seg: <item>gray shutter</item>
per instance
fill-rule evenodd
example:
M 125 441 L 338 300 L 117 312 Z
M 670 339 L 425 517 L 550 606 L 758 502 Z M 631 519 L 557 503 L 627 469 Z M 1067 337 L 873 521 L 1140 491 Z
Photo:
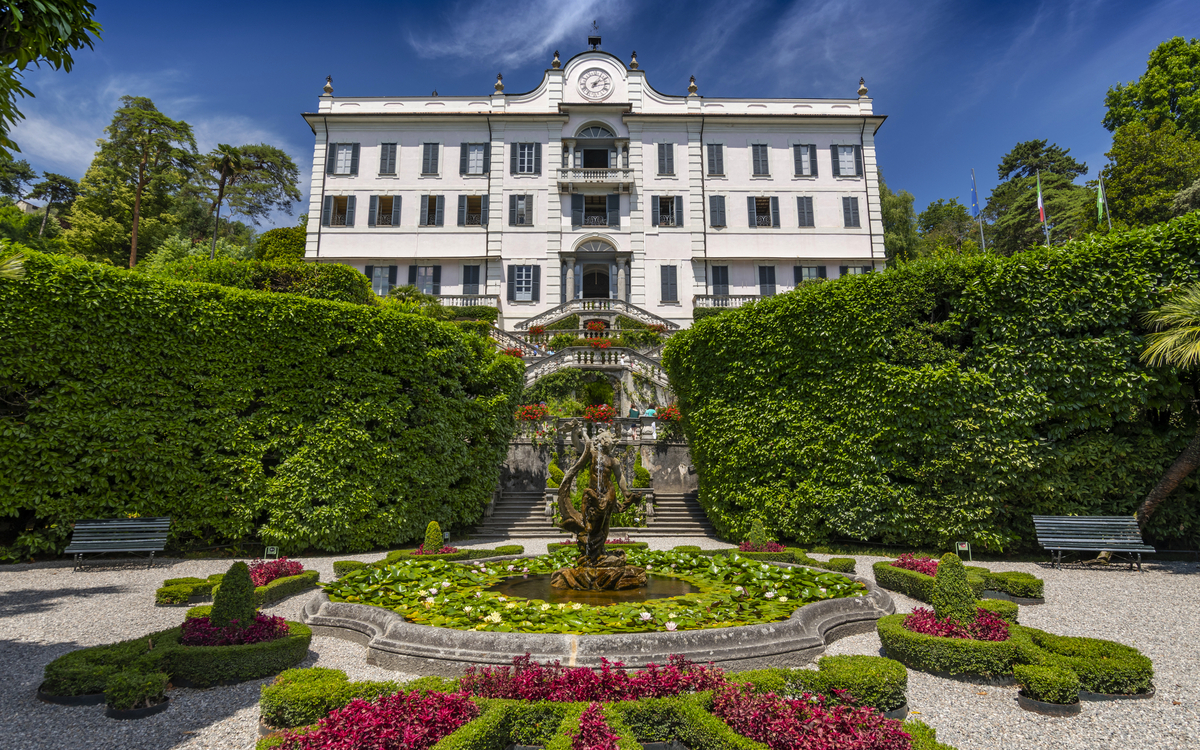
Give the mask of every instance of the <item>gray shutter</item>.
M 428 195 L 420 195 L 420 212 L 418 226 L 427 226 L 428 216 L 428 203 L 430 196 Z
M 540 265 L 532 265 L 532 302 L 540 302 Z
M 714 227 L 722 226 L 719 216 L 720 211 L 718 206 L 719 200 L 722 196 L 712 195 L 710 199 L 709 213 L 710 217 L 710 225 Z
M 804 197 L 797 197 L 797 206 L 798 226 L 802 227 L 806 226 L 805 221 L 805 216 Z
M 412 286 L 416 285 L 417 281 L 418 265 L 409 265 L 408 270 L 408 285 Z
M 853 222 L 853 226 L 857 227 L 861 226 L 860 220 L 858 200 L 856 197 L 851 199 L 851 209 Z
M 619 194 L 610 194 L 606 196 L 607 219 L 609 227 L 620 227 L 620 214 L 619 210 L 620 198 Z
M 675 196 L 675 226 L 680 227 L 684 226 L 684 200 L 683 196 Z
M 351 195 L 347 198 L 346 221 L 345 226 L 350 227 L 354 226 L 356 202 L 356 196 Z
M 525 217 L 527 225 L 533 225 L 534 223 L 533 211 L 534 207 L 534 196 L 528 193 L 525 197 Z
M 368 228 L 376 226 L 376 216 L 378 209 L 378 196 L 372 194 L 369 198 Z
M 433 273 L 432 276 L 432 294 L 436 295 L 440 295 L 441 267 L 440 265 L 434 265 L 432 269 Z
M 862 147 L 859 145 L 854 145 L 854 151 L 856 172 L 856 176 L 861 177 L 863 174 Z
M 392 174 L 396 173 L 397 169 L 398 151 L 398 144 L 394 143 L 389 144 L 388 153 L 388 172 Z
M 352 146 L 350 173 L 351 176 L 356 176 L 358 173 L 358 168 L 360 152 L 360 144 L 355 142 Z
M 519 142 L 511 144 L 510 157 L 510 174 L 516 175 L 518 172 L 518 163 L 520 146 Z
M 508 224 L 511 226 L 515 226 L 517 217 L 517 194 L 510 194 L 509 199 L 509 217 Z
M 465 174 L 468 172 L 469 158 L 469 143 L 460 143 L 460 174 Z
M 534 144 L 534 162 L 533 169 L 535 175 L 540 175 L 541 173 L 542 144 L 538 142 Z
M 489 210 L 490 196 L 485 194 L 486 195 L 481 196 L 481 225 L 485 227 L 489 224 Z
M 368 280 L 369 285 L 373 285 L 373 275 L 374 265 L 365 265 L 364 273 Z
M 838 151 L 838 145 L 831 145 L 831 174 L 836 177 L 841 176 Z
M 322 226 L 330 226 L 332 211 L 333 213 L 334 197 L 332 196 L 325 196 L 322 213 Z
M 515 302 L 516 270 L 516 265 L 509 265 L 507 269 L 507 300 L 511 302 Z
M 439 194 L 436 198 L 436 207 L 435 224 L 438 226 L 444 226 L 444 196 Z
M 581 194 L 572 194 L 571 199 L 572 221 L 572 226 L 582 226 L 584 217 L 584 196 Z
M 399 227 L 401 220 L 401 196 L 397 195 L 393 196 L 392 213 L 392 227 Z
M 392 265 L 388 267 L 388 289 L 395 287 L 397 283 L 397 274 L 398 266 Z
M 852 226 L 851 222 L 850 203 L 850 198 L 846 197 L 842 197 L 844 226 L 848 227 Z
M 822 279 L 827 278 L 826 266 L 822 265 L 818 267 L 818 277 Z
M 666 156 L 667 174 L 675 174 L 673 161 L 674 151 L 674 143 L 667 143 L 665 150 Z
M 465 226 L 466 220 L 466 208 L 467 196 L 459 194 L 458 197 L 458 203 L 457 222 L 458 226 Z
M 387 164 L 388 164 L 388 160 L 389 144 L 381 144 L 380 151 L 379 174 L 386 174 L 389 172 Z
M 326 169 L 326 174 L 335 174 L 336 156 L 337 143 L 330 143 L 327 148 Z
M 793 266 L 794 282 L 794 286 L 799 286 L 803 281 L 803 267 L 799 266 Z
M 667 144 L 661 143 L 657 144 L 658 152 L 658 174 L 667 174 L 666 153 L 666 148 Z
M 747 197 L 749 227 L 753 228 L 757 226 L 756 217 L 756 206 L 755 199 L 752 195 Z
M 779 200 L 777 196 L 772 196 L 770 199 L 771 212 L 772 218 L 772 227 L 777 228 L 781 226 L 780 219 Z
M 718 207 L 720 222 L 720 226 L 724 227 L 728 226 L 726 210 L 726 200 L 725 196 L 717 196 L 718 200 Z
M 817 156 L 818 152 L 815 144 L 811 144 L 807 147 L 809 150 L 809 154 L 810 158 L 809 161 L 811 173 L 811 176 L 816 177 L 818 176 L 818 169 Z
M 660 201 L 659 196 L 653 194 L 650 198 L 650 207 L 652 223 L 652 226 L 658 226 L 659 224 Z
M 483 149 L 483 173 L 487 174 L 490 173 L 491 147 L 490 142 L 484 144 Z
M 794 176 L 804 176 L 803 165 L 803 158 L 806 154 L 807 150 L 807 145 L 793 145 L 794 159 Z
M 843 276 L 847 275 L 847 272 L 849 267 L 847 266 L 840 266 L 839 269 L 839 276 Z

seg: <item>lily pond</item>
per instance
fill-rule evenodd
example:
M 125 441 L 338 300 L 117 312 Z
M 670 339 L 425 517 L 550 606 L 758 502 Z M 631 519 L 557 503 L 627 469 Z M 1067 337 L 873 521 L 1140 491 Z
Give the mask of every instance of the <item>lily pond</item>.
M 651 574 L 682 579 L 700 591 L 681 596 L 598 606 L 504 595 L 487 589 L 507 579 L 546 574 L 574 564 L 574 551 L 496 562 L 459 563 L 440 560 L 407 559 L 384 567 L 368 567 L 351 572 L 323 587 L 332 601 L 366 604 L 394 610 L 410 622 L 444 628 L 506 632 L 594 634 L 691 630 L 758 624 L 786 619 L 799 607 L 812 602 L 864 595 L 866 587 L 841 575 L 802 568 L 784 568 L 735 555 L 712 557 L 692 553 L 640 550 L 627 553 L 628 564 L 644 567 Z

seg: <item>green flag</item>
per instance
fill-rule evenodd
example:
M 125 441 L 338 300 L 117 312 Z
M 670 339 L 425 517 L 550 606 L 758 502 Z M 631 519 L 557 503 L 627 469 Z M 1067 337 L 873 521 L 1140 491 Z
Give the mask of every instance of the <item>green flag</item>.
M 1103 183 L 1102 179 L 1100 179 L 1098 184 L 1097 201 L 1098 222 L 1104 219 L 1105 205 L 1105 199 Z

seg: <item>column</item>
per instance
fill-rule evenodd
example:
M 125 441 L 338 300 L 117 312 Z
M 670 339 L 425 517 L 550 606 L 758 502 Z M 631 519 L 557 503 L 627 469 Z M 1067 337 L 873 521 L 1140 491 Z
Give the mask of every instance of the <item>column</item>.
M 628 273 L 628 261 L 622 260 L 618 262 L 618 289 L 617 298 L 624 301 L 629 302 L 626 292 Z
M 567 266 L 567 280 L 566 299 L 569 301 L 576 298 L 575 291 L 576 286 L 575 282 L 576 266 L 574 257 L 568 256 L 565 259 Z

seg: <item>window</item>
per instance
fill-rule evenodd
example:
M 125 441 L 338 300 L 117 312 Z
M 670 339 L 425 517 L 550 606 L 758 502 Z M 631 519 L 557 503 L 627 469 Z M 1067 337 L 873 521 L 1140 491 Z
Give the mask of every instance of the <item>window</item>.
M 794 172 L 795 176 L 808 176 L 817 177 L 816 146 L 811 144 L 797 144 L 793 146 L 794 160 Z
M 613 138 L 614 136 L 613 132 L 603 127 L 597 126 L 591 126 L 579 132 L 577 136 L 579 138 Z
M 359 143 L 330 143 L 327 154 L 326 173 L 332 175 L 341 175 L 356 176 L 358 171 Z
M 444 196 L 438 195 L 422 195 L 420 208 L 419 223 L 420 226 L 443 226 L 444 222 Z
M 367 265 L 363 271 L 368 278 L 373 292 L 379 296 L 386 296 L 396 284 L 397 278 L 397 266 L 377 266 Z
M 400 220 L 401 196 L 371 196 L 368 217 L 368 226 L 379 226 L 386 227 L 399 226 Z
M 754 176 L 769 176 L 770 172 L 769 168 L 768 147 L 766 144 L 752 144 L 752 167 Z
M 674 265 L 661 265 L 661 302 L 678 302 L 677 275 L 677 267 Z
M 868 274 L 872 272 L 872 266 L 840 266 L 840 276 Z
M 844 220 L 844 227 L 860 227 L 859 209 L 857 197 L 842 197 Z
M 725 174 L 723 166 L 723 144 L 715 143 L 707 144 L 708 165 L 707 166 L 707 174 L 711 176 L 722 176 Z
M 862 168 L 861 147 L 857 145 L 846 146 L 842 145 L 832 145 L 831 149 L 832 169 L 834 176 L 845 176 L 849 177 L 862 176 Z
M 797 286 L 804 282 L 812 281 L 826 278 L 826 270 L 824 266 L 794 266 L 794 282 Z
M 620 227 L 620 194 L 613 194 L 597 196 L 587 196 L 574 193 L 571 197 L 572 205 L 572 226 L 605 226 Z
M 489 196 L 469 195 L 458 195 L 458 226 L 485 226 L 488 221 Z
M 684 225 L 684 209 L 683 196 L 663 196 L 651 195 L 648 207 L 653 226 L 679 227 Z
M 508 270 L 508 300 L 516 302 L 538 302 L 540 294 L 540 266 L 532 265 L 509 265 Z
M 813 207 L 813 199 L 809 196 L 801 196 L 797 198 L 798 220 L 798 226 L 803 227 L 815 227 L 815 217 Z
M 396 174 L 397 155 L 397 143 L 381 143 L 380 156 L 379 175 L 392 175 Z
M 425 266 L 409 265 L 409 284 L 416 287 L 421 293 L 433 295 L 440 295 L 441 265 Z
M 586 148 L 582 150 L 582 167 L 590 169 L 607 169 L 616 167 L 615 156 L 615 151 L 605 148 Z M 579 149 L 575 153 L 580 154 Z
M 341 226 L 350 227 L 354 226 L 356 200 L 356 196 L 325 196 L 322 215 L 322 226 Z
M 490 143 L 461 143 L 460 148 L 460 174 L 469 175 L 480 175 L 488 173 L 490 169 Z M 435 172 L 436 170 L 436 158 L 435 160 Z
M 714 227 L 727 227 L 726 218 L 725 195 L 714 195 L 709 197 L 710 201 L 709 214 L 710 212 L 710 225 Z
M 712 278 L 712 290 L 714 295 L 719 296 L 729 296 L 728 266 L 711 266 Z
M 747 196 L 749 227 L 780 227 L 778 197 L 761 197 Z
M 479 289 L 480 265 L 463 265 L 463 287 L 462 291 L 463 295 L 479 295 Z
M 759 294 L 762 296 L 774 296 L 776 292 L 776 270 L 774 266 L 758 266 Z
M 509 195 L 509 224 L 515 226 L 530 226 L 534 224 L 533 213 L 533 195 Z
M 514 143 L 510 153 L 510 173 L 515 174 L 541 174 L 542 143 Z
M 427 175 L 435 175 L 439 173 L 439 165 L 438 161 L 440 144 L 436 143 L 423 143 L 422 168 L 422 174 Z
M 674 147 L 674 143 L 657 143 L 658 153 L 658 174 L 663 175 L 674 175 L 674 162 L 673 157 Z

